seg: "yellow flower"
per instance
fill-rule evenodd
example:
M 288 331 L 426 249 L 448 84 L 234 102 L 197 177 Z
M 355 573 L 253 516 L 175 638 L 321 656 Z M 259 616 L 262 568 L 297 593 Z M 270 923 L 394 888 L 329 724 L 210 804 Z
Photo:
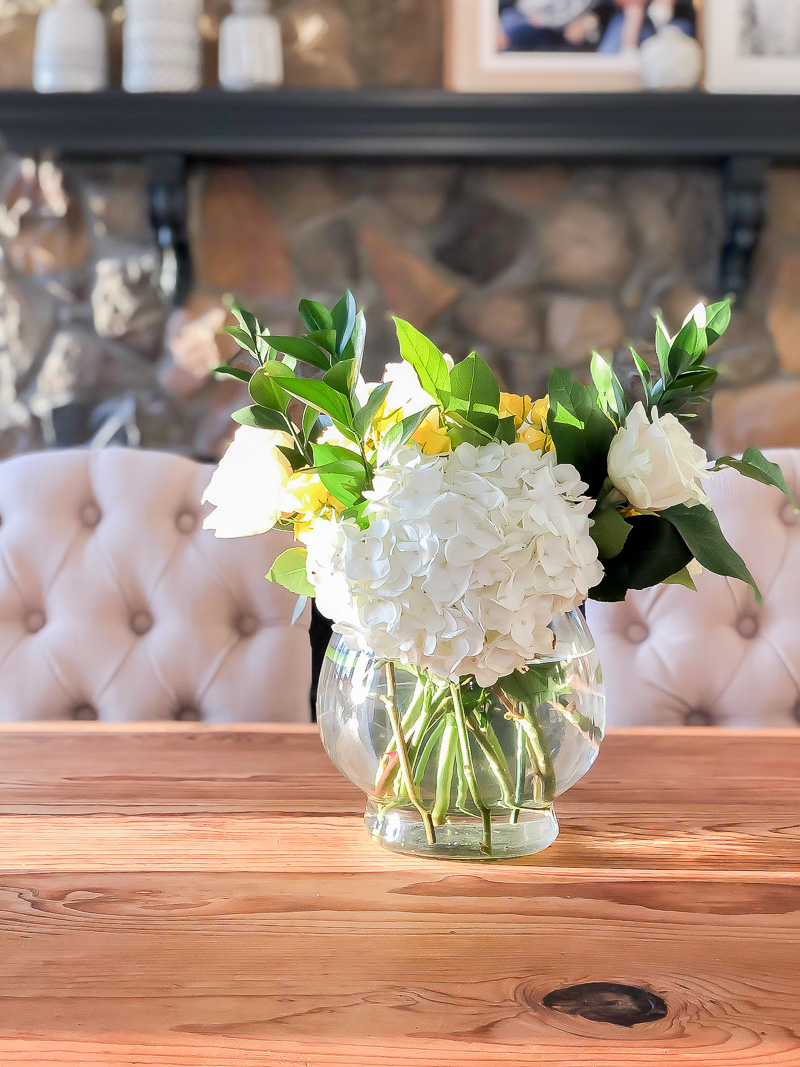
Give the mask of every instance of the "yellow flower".
M 309 471 L 300 471 L 291 475 L 286 485 L 284 499 L 286 512 L 291 513 L 317 512 L 327 503 L 328 492 L 316 473 Z
M 532 449 L 544 452 L 554 450 L 553 442 L 548 430 L 547 421 L 549 410 L 549 395 L 533 403 L 528 397 L 523 398 L 526 403 L 524 422 L 518 426 L 517 440 L 526 444 Z
M 549 395 L 548 395 L 532 404 L 531 409 L 528 415 L 528 418 L 531 423 L 537 421 L 545 428 L 550 407 L 549 402 Z
M 435 455 L 450 452 L 452 448 L 452 444 L 445 430 L 441 428 L 437 420 L 425 419 L 415 432 L 412 439 L 419 445 L 423 453 L 427 455 Z
M 545 452 L 552 449 L 552 441 L 547 432 L 532 426 L 526 426 L 518 433 L 517 440 L 528 445 L 531 450 Z
M 513 416 L 515 420 L 515 426 L 519 430 L 526 418 L 527 413 L 533 406 L 533 402 L 529 396 L 520 396 L 515 394 L 501 393 L 500 398 L 499 414 L 501 418 Z

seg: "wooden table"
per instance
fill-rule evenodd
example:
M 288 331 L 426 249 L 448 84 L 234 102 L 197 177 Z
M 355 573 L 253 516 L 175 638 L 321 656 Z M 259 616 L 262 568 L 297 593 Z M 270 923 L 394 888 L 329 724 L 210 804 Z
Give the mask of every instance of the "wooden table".
M 800 1065 L 800 733 L 717 733 L 712 730 L 620 731 L 609 736 L 596 769 L 559 804 L 562 834 L 555 847 L 527 862 L 458 865 L 398 858 L 373 846 L 361 828 L 362 797 L 330 767 L 311 728 L 106 727 L 75 725 L 0 728 L 0 1065 L 60 1064 L 69 1067 L 469 1067 L 475 1065 L 574 1067 Z

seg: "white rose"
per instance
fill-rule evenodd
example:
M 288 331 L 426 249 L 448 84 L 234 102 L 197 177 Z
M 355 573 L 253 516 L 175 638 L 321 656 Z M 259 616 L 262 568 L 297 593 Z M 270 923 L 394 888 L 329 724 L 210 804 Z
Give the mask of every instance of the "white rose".
M 291 446 L 292 440 L 286 432 L 240 426 L 211 479 L 202 499 L 215 505 L 215 510 L 204 520 L 203 529 L 213 529 L 217 537 L 228 538 L 250 536 L 271 530 L 280 519 L 283 509 L 285 488 L 292 471 L 289 461 L 278 449 L 278 445 Z
M 385 413 L 400 412 L 403 418 L 419 413 L 435 403 L 434 399 L 422 386 L 418 376 L 412 365 L 405 361 L 390 363 L 386 365 L 382 382 L 391 384 L 384 403 Z M 451 357 L 445 353 L 444 361 L 450 371 L 454 364 Z M 368 387 L 369 391 L 375 388 L 375 385 Z
M 651 424 L 642 403 L 637 402 L 612 442 L 608 458 L 608 473 L 613 484 L 638 511 L 658 511 L 680 504 L 710 506 L 710 501 L 700 482 L 709 479 L 708 458 L 704 450 L 694 443 L 689 433 L 673 414 L 659 416 L 657 409 L 653 408 Z

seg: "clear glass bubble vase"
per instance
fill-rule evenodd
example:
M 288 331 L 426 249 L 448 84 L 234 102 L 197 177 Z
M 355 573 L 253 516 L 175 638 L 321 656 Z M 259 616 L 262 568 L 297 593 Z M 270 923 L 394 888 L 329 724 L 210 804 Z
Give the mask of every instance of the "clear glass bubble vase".
M 590 632 L 579 611 L 553 619 L 554 652 L 490 688 L 480 688 L 472 677 L 451 683 L 400 664 L 377 660 L 370 654 L 351 651 L 336 634 L 328 649 L 318 688 L 318 720 L 324 747 L 338 769 L 367 794 L 365 825 L 372 838 L 394 852 L 442 859 L 495 860 L 531 855 L 551 845 L 559 833 L 553 801 L 586 774 L 596 758 L 604 733 L 605 705 L 599 661 Z

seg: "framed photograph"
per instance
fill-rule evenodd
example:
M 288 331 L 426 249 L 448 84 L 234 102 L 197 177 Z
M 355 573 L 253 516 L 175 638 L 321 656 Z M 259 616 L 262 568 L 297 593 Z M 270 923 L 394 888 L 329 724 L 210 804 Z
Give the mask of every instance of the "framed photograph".
M 712 93 L 800 93 L 800 2 L 796 0 L 706 0 L 705 9 L 706 87 Z
M 673 26 L 690 36 L 697 36 L 697 16 L 695 0 L 447 0 L 447 28 L 445 58 L 445 80 L 448 87 L 457 91 L 586 92 L 636 91 L 642 88 L 639 51 L 642 44 L 666 26 Z M 738 0 L 720 0 L 724 5 Z

